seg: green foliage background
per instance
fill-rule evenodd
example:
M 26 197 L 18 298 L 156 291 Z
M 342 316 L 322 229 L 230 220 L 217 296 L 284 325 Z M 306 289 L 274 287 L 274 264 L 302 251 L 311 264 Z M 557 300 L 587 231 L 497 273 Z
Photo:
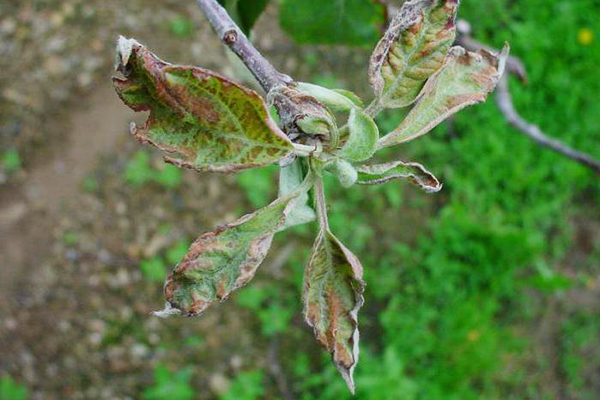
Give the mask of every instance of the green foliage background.
M 329 180 L 332 229 L 364 263 L 367 283 L 366 305 L 361 314 L 362 354 L 357 371 L 358 400 L 574 399 L 598 399 L 598 375 L 585 373 L 600 366 L 598 315 L 591 311 L 563 312 L 558 335 L 558 361 L 546 358 L 536 327 L 555 298 L 562 298 L 566 289 L 584 290 L 591 278 L 600 272 L 600 242 L 575 265 L 568 255 L 579 250 L 574 219 L 599 217 L 600 189 L 597 176 L 575 163 L 538 146 L 508 126 L 492 100 L 459 113 L 451 125 L 446 124 L 424 138 L 390 150 L 385 157 L 420 160 L 446 183 L 442 193 L 431 197 L 398 182 L 375 188 L 356 187 L 346 191 Z M 530 76 L 527 86 L 511 79 L 511 89 L 519 112 L 551 135 L 600 158 L 599 114 L 600 108 L 600 38 L 598 1 L 530 0 L 518 1 L 501 0 L 480 2 L 463 1 L 459 16 L 472 22 L 475 38 L 498 48 L 507 40 L 514 54 L 523 60 Z M 338 400 L 351 397 L 326 358 L 305 357 L 308 348 L 301 346 L 284 361 L 294 378 L 294 389 L 303 399 Z M 236 297 L 243 305 L 254 309 L 266 335 L 273 320 L 265 317 L 265 303 L 297 314 L 304 257 L 297 256 L 292 279 L 271 290 L 280 294 L 253 302 L 251 288 Z M 238 178 L 255 206 L 268 191 L 245 182 L 265 181 L 265 171 L 248 172 Z M 396 127 L 399 112 L 390 112 L 378 121 L 383 131 Z M 556 393 L 551 376 L 564 380 L 566 393 Z M 589 29 L 594 37 L 590 43 L 577 38 Z M 295 338 L 297 328 L 288 326 L 282 333 Z M 300 231 L 297 240 L 306 240 Z

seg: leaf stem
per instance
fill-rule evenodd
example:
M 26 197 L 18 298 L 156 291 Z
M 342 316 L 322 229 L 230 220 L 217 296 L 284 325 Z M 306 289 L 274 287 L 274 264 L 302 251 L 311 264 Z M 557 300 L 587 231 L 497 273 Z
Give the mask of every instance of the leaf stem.
M 209 21 L 222 42 L 230 48 L 242 61 L 251 72 L 264 90 L 268 93 L 273 87 L 280 86 L 286 86 L 293 82 L 290 77 L 277 71 L 271 63 L 265 58 L 260 53 L 252 44 L 243 32 L 231 18 L 225 9 L 215 0 L 196 0 L 197 3 L 204 12 Z
M 315 171 L 315 186 L 314 184 L 315 192 L 315 207 L 317 212 L 317 216 L 321 230 L 329 230 L 329 225 L 328 221 L 326 201 L 325 197 L 323 180 L 321 171 Z
M 367 115 L 373 118 L 374 118 L 382 111 L 383 111 L 384 107 L 381 103 L 379 98 L 375 98 L 364 111 Z

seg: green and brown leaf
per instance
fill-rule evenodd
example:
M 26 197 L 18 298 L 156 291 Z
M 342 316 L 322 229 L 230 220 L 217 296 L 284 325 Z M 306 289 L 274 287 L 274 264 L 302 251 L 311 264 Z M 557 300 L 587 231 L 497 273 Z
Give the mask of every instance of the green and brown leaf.
M 442 185 L 435 176 L 420 164 L 416 163 L 406 163 L 399 161 L 384 164 L 372 165 L 368 166 L 366 165 L 358 168 L 358 184 L 369 185 L 382 184 L 395 179 L 408 179 L 425 191 L 431 193 L 437 192 L 442 189 Z
M 439 72 L 429 79 L 423 90 L 421 98 L 398 128 L 381 139 L 378 144 L 379 148 L 390 146 L 412 140 L 427 133 L 444 120 L 450 116 L 470 105 L 485 101 L 489 93 L 493 91 L 502 75 L 509 50 L 507 44 L 500 55 L 495 55 L 485 50 L 475 53 L 467 51 L 460 47 L 452 48 L 442 68 Z
M 228 172 L 272 164 L 291 152 L 293 145 L 271 118 L 264 102 L 258 94 L 208 70 L 196 67 L 171 65 L 159 59 L 145 47 L 131 39 L 120 38 L 118 46 L 118 62 L 117 69 L 124 77 L 113 77 L 113 83 L 120 98 L 134 111 L 150 111 L 150 117 L 140 129 L 132 125 L 132 133 L 139 141 L 151 144 L 167 152 L 177 154 L 179 158 L 165 158 L 169 163 L 202 171 Z
M 364 282 L 362 280 L 363 270 L 360 262 L 326 227 L 322 228 L 314 244 L 309 263 L 305 271 L 303 293 L 304 313 L 306 321 L 313 329 L 319 343 L 331 353 L 333 361 L 343 377 L 351 391 L 354 392 L 353 372 L 358 360 L 359 346 L 359 338 L 357 314 L 363 303 Z
M 165 285 L 165 296 L 168 306 L 163 314 L 176 313 L 191 316 L 198 315 L 215 302 L 225 300 L 232 292 L 248 283 L 253 277 L 257 269 L 264 259 L 270 247 L 274 234 L 292 225 L 289 215 L 306 201 L 306 194 L 313 182 L 311 176 L 307 176 L 303 183 L 290 193 L 281 197 L 269 205 L 232 223 L 202 235 L 191 245 L 187 254 L 170 275 Z
M 454 41 L 456 32 L 455 21 L 459 0 L 413 0 L 405 3 L 392 21 L 385 34 L 376 47 L 371 57 L 369 73 L 371 84 L 382 106 L 390 108 L 398 108 L 408 106 L 416 100 L 426 80 L 442 66 L 448 50 Z

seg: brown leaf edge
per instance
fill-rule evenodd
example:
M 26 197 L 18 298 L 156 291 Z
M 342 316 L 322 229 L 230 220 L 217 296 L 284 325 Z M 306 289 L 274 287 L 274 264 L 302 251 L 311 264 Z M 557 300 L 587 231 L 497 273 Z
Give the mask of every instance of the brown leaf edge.
M 326 226 L 320 230 L 315 241 L 307 269 L 304 274 L 308 273 L 308 269 L 312 263 L 317 254 L 317 249 L 321 241 L 326 240 L 327 235 L 343 253 L 351 267 L 353 278 L 358 284 L 356 292 L 356 301 L 354 307 L 349 313 L 354 329 L 352 340 L 353 347 L 350 361 L 346 358 L 336 344 L 334 331 L 325 336 L 320 334 L 316 326 L 317 322 L 315 318 L 311 318 L 311 314 L 307 305 L 307 299 L 303 297 L 305 321 L 313 330 L 318 342 L 332 355 L 332 361 L 342 376 L 352 394 L 355 394 L 355 384 L 353 376 L 359 357 L 359 345 L 358 312 L 364 303 L 364 299 L 363 295 L 365 286 L 363 279 L 363 268 L 359 259 L 336 238 Z M 304 285 L 308 283 L 305 278 Z M 303 293 L 308 293 L 305 288 Z
M 413 183 L 428 193 L 435 193 L 442 190 L 443 186 L 436 177 L 421 164 L 413 162 L 406 163 L 401 161 L 387 163 L 367 166 L 368 165 L 361 166 L 357 169 L 359 174 L 359 179 L 357 183 L 363 185 L 375 185 L 385 183 L 395 179 L 408 179 Z M 401 166 L 401 170 L 387 174 L 390 171 Z M 376 178 L 369 178 L 369 175 L 379 175 L 382 177 Z
M 264 100 L 258 93 L 237 83 L 222 75 L 210 70 L 194 66 L 180 66 L 169 63 L 159 58 L 146 47 L 135 40 L 120 36 L 117 45 L 117 58 L 115 70 L 126 76 L 128 66 L 130 61 L 140 57 L 148 64 L 154 66 L 151 75 L 155 76 L 156 70 L 167 67 L 174 67 L 192 70 L 195 76 L 207 76 L 216 78 L 226 85 L 235 86 L 249 96 L 261 102 L 266 116 L 265 123 L 275 136 L 289 144 L 292 151 L 294 145 L 272 118 Z M 150 106 L 136 105 L 130 103 L 123 97 L 119 90 L 117 90 L 118 97 L 135 112 L 151 111 L 150 115 L 141 128 L 134 123 L 130 123 L 130 133 L 140 144 L 149 144 L 165 152 L 182 154 L 181 149 L 156 142 L 149 137 L 146 133 L 156 118 L 153 114 Z M 207 166 L 200 169 L 192 162 L 169 156 L 164 156 L 164 161 L 177 167 L 191 169 L 200 172 L 212 172 L 229 173 L 247 169 L 262 167 L 270 164 L 249 163 L 223 166 Z M 112 81 L 115 88 L 124 87 L 133 84 L 123 77 L 112 76 Z M 193 157 L 193 154 L 184 154 L 188 157 Z M 173 103 L 174 110 L 179 106 Z M 169 93 L 165 88 L 164 93 Z
M 449 102 L 450 106 L 447 111 L 429 123 L 417 133 L 410 136 L 399 141 L 393 141 L 394 137 L 400 134 L 405 127 L 410 121 L 413 114 L 412 110 L 398 128 L 381 138 L 378 143 L 378 149 L 408 142 L 417 138 L 427 133 L 450 116 L 469 106 L 486 101 L 487 97 L 495 88 L 498 82 L 504 73 L 506 62 L 510 49 L 507 42 L 500 53 L 496 54 L 484 49 L 474 52 L 470 52 L 459 46 L 451 48 L 444 64 L 441 69 L 427 81 L 421 93 L 419 101 L 425 101 L 428 92 L 434 91 L 437 84 L 438 76 L 443 73 L 447 65 L 455 58 L 466 65 L 471 63 L 478 57 L 487 61 L 494 70 L 487 75 L 478 75 L 474 78 L 487 85 L 483 92 L 470 95 L 463 95 L 451 102 Z M 415 107 L 419 106 L 418 102 Z
M 392 20 L 384 35 L 377 44 L 371 56 L 369 66 L 369 80 L 376 96 L 380 97 L 383 93 L 384 81 L 381 71 L 383 65 L 392 46 L 399 38 L 401 34 L 422 20 L 424 10 L 440 0 L 411 0 L 404 3 L 398 13 Z M 460 0 L 441 0 L 445 3 L 454 4 L 458 7 Z M 454 17 L 449 23 L 455 24 Z M 418 100 L 419 95 L 413 102 Z
M 194 299 L 194 304 L 186 310 L 182 310 L 176 307 L 172 300 L 179 274 L 185 279 L 182 274 L 187 269 L 203 254 L 218 247 L 218 239 L 220 235 L 230 229 L 235 228 L 251 220 L 263 210 L 287 202 L 280 219 L 274 228 L 251 242 L 245 262 L 239 267 L 240 273 L 230 291 L 225 291 L 220 288 L 217 292 L 217 297 L 220 302 L 225 301 L 232 292 L 246 285 L 254 276 L 256 271 L 266 256 L 270 248 L 274 235 L 278 232 L 286 229 L 286 221 L 288 216 L 294 209 L 302 198 L 301 194 L 309 190 L 314 181 L 313 175 L 309 173 L 300 186 L 290 193 L 277 199 L 267 206 L 250 214 L 244 216 L 234 222 L 219 227 L 215 230 L 203 234 L 191 244 L 187 254 L 169 275 L 164 285 L 165 309 L 152 313 L 156 316 L 163 318 L 173 315 L 183 315 L 189 317 L 197 316 L 204 312 L 215 301 L 206 301 L 199 298 Z

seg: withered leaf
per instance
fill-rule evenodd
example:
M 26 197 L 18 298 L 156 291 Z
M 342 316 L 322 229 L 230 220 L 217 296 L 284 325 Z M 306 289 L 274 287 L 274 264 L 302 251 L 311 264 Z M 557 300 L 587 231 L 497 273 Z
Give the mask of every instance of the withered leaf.
M 132 125 L 132 133 L 139 141 L 151 144 L 167 152 L 175 154 L 180 158 L 167 157 L 167 161 L 176 165 L 203 171 L 228 172 L 272 164 L 291 152 L 293 145 L 271 118 L 264 102 L 258 94 L 214 72 L 196 67 L 172 65 L 159 59 L 145 47 L 133 40 L 120 37 L 118 45 L 117 69 L 125 78 L 113 77 L 113 83 L 120 98 L 134 111 L 150 111 L 150 117 L 140 129 Z
M 401 9 L 392 21 L 385 34 L 376 47 L 371 57 L 369 73 L 370 81 L 381 105 L 390 108 L 396 108 L 408 106 L 416 100 L 426 80 L 441 67 L 448 50 L 454 41 L 456 31 L 455 21 L 459 0 L 412 0 L 403 4 Z
M 475 53 L 467 51 L 460 47 L 452 48 L 442 68 L 439 72 L 429 79 L 423 90 L 423 94 L 418 102 L 398 128 L 381 139 L 378 144 L 379 148 L 385 147 L 409 141 L 427 133 L 445 119 L 466 107 L 486 100 L 488 94 L 493 91 L 503 72 L 509 49 L 507 44 L 500 55 L 495 55 L 485 50 Z
M 257 269 L 266 256 L 271 244 L 274 234 L 290 226 L 289 216 L 298 206 L 298 202 L 306 201 L 306 193 L 313 184 L 312 176 L 308 175 L 302 184 L 290 193 L 281 197 L 269 205 L 232 223 L 221 227 L 214 231 L 203 234 L 190 246 L 188 253 L 169 276 L 165 284 L 166 312 L 157 315 L 167 315 L 175 312 L 189 316 L 198 315 L 215 302 L 224 300 L 235 290 L 243 286 L 252 279 Z
M 363 303 L 364 283 L 362 279 L 363 271 L 360 261 L 331 233 L 327 227 L 322 227 L 314 244 L 310 260 L 305 271 L 303 291 L 303 300 L 305 320 L 313 329 L 318 342 L 330 352 L 334 363 L 346 382 L 350 390 L 354 392 L 353 372 L 358 361 L 359 347 L 359 336 L 357 314 Z
M 441 191 L 442 185 L 435 176 L 420 164 L 416 163 L 406 163 L 399 161 L 388 163 L 368 166 L 366 165 L 358 168 L 358 184 L 369 185 L 381 184 L 396 179 L 408 179 L 425 191 L 431 193 Z

